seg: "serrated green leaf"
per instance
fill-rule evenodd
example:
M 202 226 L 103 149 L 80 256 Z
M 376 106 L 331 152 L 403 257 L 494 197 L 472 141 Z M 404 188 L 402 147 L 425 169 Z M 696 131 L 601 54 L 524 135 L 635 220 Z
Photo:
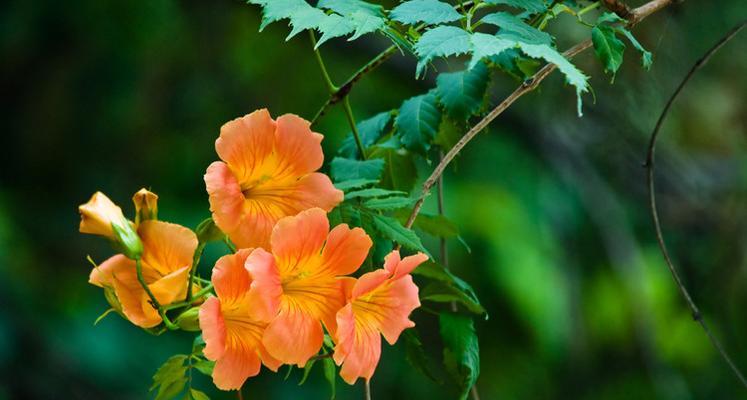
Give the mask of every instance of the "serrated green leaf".
M 456 382 L 459 389 L 459 400 L 466 400 L 472 387 L 479 376 L 480 368 L 479 344 L 472 319 L 460 314 L 444 312 L 439 315 L 440 332 L 444 345 L 444 364 Z
M 541 62 L 525 56 L 518 48 L 510 48 L 501 53 L 496 56 L 490 56 L 489 59 L 492 64 L 516 79 L 523 82 L 528 79 L 537 72 L 541 64 Z
M 339 182 L 362 179 L 367 180 L 378 180 L 384 167 L 384 160 L 377 159 L 363 160 L 355 160 L 339 157 L 335 157 L 330 164 L 330 172 L 334 181 Z
M 381 138 L 381 137 L 392 118 L 392 113 L 388 111 L 374 115 L 375 116 L 359 122 L 356 125 L 362 143 L 364 148 L 368 148 Z M 355 141 L 351 132 L 342 143 L 338 153 L 347 158 L 356 158 L 359 154 Z
M 215 366 L 215 362 L 213 361 L 205 360 L 203 361 L 199 361 L 194 364 L 193 365 L 193 369 L 194 368 L 204 375 L 208 376 L 212 376 L 213 371 Z
M 564 74 L 567 82 L 576 87 L 577 101 L 577 111 L 579 116 L 582 116 L 582 101 L 581 97 L 582 93 L 587 92 L 588 88 L 587 77 L 577 68 L 561 54 L 556 50 L 548 45 L 540 45 L 517 42 L 521 50 L 528 56 L 534 58 L 540 58 L 550 63 L 555 64 L 560 71 Z
M 183 391 L 185 387 L 188 379 L 185 375 L 175 380 L 163 383 L 159 388 L 159 390 L 154 400 L 169 400 L 174 399 L 177 395 Z
M 419 251 L 429 255 L 428 251 L 424 248 L 418 236 L 411 230 L 406 228 L 397 220 L 391 217 L 375 214 L 371 214 L 374 226 L 381 235 L 409 249 Z
M 394 210 L 403 208 L 410 207 L 414 204 L 415 200 L 411 198 L 405 197 L 390 197 L 388 198 L 376 198 L 368 200 L 362 204 L 366 207 L 375 210 Z
M 463 29 L 452 26 L 438 26 L 427 31 L 423 34 L 415 45 L 414 50 L 419 59 L 416 69 L 416 77 L 422 76 L 425 69 L 429 62 L 436 57 L 446 57 L 456 55 L 465 54 L 469 52 L 471 48 L 470 41 L 470 34 Z
M 473 69 L 484 57 L 496 56 L 511 48 L 516 47 L 516 42 L 513 40 L 499 38 L 493 35 L 478 32 L 471 35 L 471 44 L 473 54 L 468 67 Z
M 417 179 L 417 170 L 415 164 L 413 153 L 400 148 L 394 148 L 378 145 L 373 147 L 370 156 L 373 158 L 379 158 L 385 160 L 384 171 L 380 183 L 380 187 L 396 190 L 401 190 L 407 192 L 411 191 Z
M 325 42 L 333 38 L 343 36 L 355 31 L 356 27 L 350 19 L 336 14 L 326 15 L 324 20 L 320 22 L 317 28 L 322 35 L 321 36 L 316 44 L 315 49 L 317 49 Z
M 452 238 L 457 236 L 459 232 L 457 227 L 454 223 L 443 215 L 434 215 L 421 212 L 415 220 L 413 227 L 416 229 L 437 237 L 444 238 Z M 409 212 L 405 215 L 398 214 L 401 220 L 406 220 L 409 216 Z
M 320 0 L 317 5 L 317 7 L 331 10 L 344 16 L 351 15 L 357 12 L 363 12 L 370 15 L 377 16 L 383 16 L 383 7 L 379 5 L 359 0 Z
M 184 364 L 188 356 L 186 355 L 174 355 L 165 361 L 157 370 L 153 377 L 153 383 L 148 391 L 152 391 L 159 387 L 169 382 L 174 381 L 185 374 L 187 368 Z
M 371 188 L 348 192 L 345 196 L 345 200 L 356 198 L 363 198 L 382 197 L 398 195 L 406 194 L 405 192 L 389 190 L 385 189 L 377 188 Z
M 268 25 L 273 22 L 283 19 L 290 18 L 294 15 L 302 12 L 307 9 L 312 8 L 306 1 L 302 0 L 250 0 L 250 3 L 261 5 L 263 9 L 262 12 L 262 20 L 259 28 L 260 32 Z
M 440 73 L 437 79 L 436 93 L 440 102 L 449 116 L 458 120 L 466 120 L 471 116 L 475 114 L 482 108 L 488 84 L 489 75 L 488 70 L 484 63 L 480 63 L 473 68 L 464 71 L 449 73 Z
M 355 28 L 353 35 L 347 41 L 352 41 L 365 34 L 375 32 L 385 27 L 386 21 L 381 17 L 367 13 L 363 11 L 357 11 L 350 15 L 351 21 Z
M 483 314 L 486 312 L 484 308 L 465 293 L 457 288 L 440 282 L 434 282 L 423 287 L 419 294 L 421 300 L 426 301 L 430 301 L 440 303 L 450 303 L 454 302 L 460 304 L 469 311 L 476 314 Z
M 623 54 L 625 47 L 624 43 L 617 38 L 614 28 L 607 26 L 599 25 L 592 28 L 592 41 L 597 58 L 602 62 L 605 72 L 609 72 L 612 76 L 613 81 L 616 73 L 623 61 Z
M 437 106 L 437 97 L 432 91 L 426 94 L 414 97 L 404 101 L 399 110 L 395 123 L 401 142 L 405 148 L 415 151 L 423 153 L 428 149 L 437 131 L 441 115 L 440 111 Z
M 526 43 L 552 45 L 553 41 L 552 36 L 531 26 L 515 16 L 505 12 L 497 12 L 484 16 L 481 20 L 482 23 L 494 25 L 500 27 L 497 37 L 508 40 L 520 41 Z
M 329 17 L 324 12 L 314 7 L 309 6 L 307 7 L 301 7 L 290 16 L 290 24 L 292 28 L 291 31 L 285 40 L 287 41 L 302 31 L 309 29 L 317 29 L 323 21 Z
M 323 367 L 324 376 L 328 383 L 330 387 L 331 393 L 331 399 L 334 400 L 336 396 L 336 366 L 334 361 L 330 358 L 324 358 L 323 361 Z
M 402 3 L 390 11 L 390 19 L 406 24 L 413 25 L 422 22 L 429 25 L 436 25 L 456 21 L 463 18 L 462 14 L 456 11 L 452 5 L 438 0 L 410 0 Z
M 193 388 L 192 389 L 191 387 L 189 392 L 193 400 L 210 400 L 209 396 L 203 392 Z
M 622 27 L 618 27 L 617 30 L 625 35 L 631 43 L 641 54 L 643 67 L 647 70 L 651 68 L 652 62 L 652 53 L 646 50 L 638 41 L 633 35 L 630 31 Z
M 346 181 L 334 183 L 334 186 L 339 189 L 345 191 L 352 189 L 355 189 L 367 186 L 373 185 L 379 182 L 378 180 L 364 179 L 355 179 Z
M 498 5 L 504 5 L 525 10 L 531 13 L 535 13 L 542 12 L 546 10 L 546 6 L 543 0 L 485 0 L 485 3 L 489 4 Z
M 440 383 L 431 370 L 433 365 L 423 348 L 419 335 L 414 327 L 403 331 L 401 337 L 404 341 L 405 347 L 406 360 L 416 369 L 424 375 L 436 383 Z

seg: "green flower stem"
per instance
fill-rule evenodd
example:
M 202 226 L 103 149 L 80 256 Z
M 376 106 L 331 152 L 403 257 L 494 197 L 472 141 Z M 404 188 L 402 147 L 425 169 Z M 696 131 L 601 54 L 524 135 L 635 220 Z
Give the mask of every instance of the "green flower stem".
M 362 159 L 366 159 L 365 151 L 358 131 L 350 104 L 346 93 L 343 98 L 344 109 L 347 119 L 352 131 L 355 141 L 357 147 Z M 340 90 L 337 86 L 335 86 L 331 79 L 319 50 L 315 48 L 314 51 L 315 57 L 318 63 L 329 92 L 332 97 Z M 313 47 L 316 47 L 317 42 L 314 33 L 310 29 L 310 39 Z
M 187 293 L 185 298 L 185 302 L 189 302 L 193 299 L 192 292 L 193 282 L 195 278 L 195 273 L 197 269 L 201 256 L 205 247 L 206 243 L 203 242 L 199 244 L 195 251 L 193 258 L 192 267 L 191 265 L 187 289 Z
M 352 131 L 354 139 L 362 160 L 366 160 L 366 156 L 365 149 L 360 136 L 349 101 L 348 97 L 346 96 L 343 101 L 343 105 L 345 113 Z
M 208 284 L 207 286 L 199 291 L 193 296 L 191 300 L 187 301 L 177 302 L 179 303 L 173 303 L 162 307 L 165 312 L 170 310 L 188 306 L 192 304 L 195 300 L 204 297 L 208 294 L 212 292 L 213 288 L 213 284 Z
M 597 8 L 602 4 L 600 3 L 602 2 L 598 1 L 594 3 L 593 3 L 586 7 L 578 11 L 577 15 L 579 17 Z
M 136 262 L 136 270 L 137 278 L 141 286 L 149 297 L 152 306 L 157 310 L 163 321 L 166 327 L 170 330 L 175 330 L 179 327 L 172 323 L 167 316 L 165 311 L 156 298 L 148 286 L 144 279 L 142 272 L 142 266 L 141 259 L 137 257 Z

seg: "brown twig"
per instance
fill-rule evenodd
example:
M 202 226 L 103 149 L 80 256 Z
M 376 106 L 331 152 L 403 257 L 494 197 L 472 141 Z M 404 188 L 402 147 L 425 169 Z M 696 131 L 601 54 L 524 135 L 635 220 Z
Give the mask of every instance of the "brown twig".
M 468 143 L 492 121 L 523 95 L 535 89 L 548 76 L 557 68 L 554 64 L 547 64 L 534 75 L 527 80 L 469 130 L 447 153 L 424 183 L 422 192 L 411 213 L 405 226 L 411 228 L 428 194 L 448 165 L 461 150 Z M 653 0 L 635 9 L 634 9 L 628 25 L 631 26 L 636 24 L 658 10 L 674 2 L 676 0 Z M 576 45 L 562 54 L 569 59 L 592 46 L 591 40 L 587 40 Z
M 628 5 L 623 2 L 619 0 L 603 0 L 602 2 L 605 7 L 616 14 L 620 17 L 624 19 L 629 19 L 632 13 L 632 11 Z
M 721 343 L 713 334 L 704 320 L 702 315 L 683 283 L 681 278 L 671 258 L 664 240 L 656 204 L 654 169 L 655 148 L 661 127 L 674 101 L 682 91 L 685 85 L 689 82 L 696 72 L 702 68 L 717 51 L 747 25 L 747 21 L 743 21 L 728 32 L 695 63 L 668 100 L 651 134 L 644 166 L 646 170 L 649 206 L 657 241 L 667 266 L 681 294 L 691 311 L 693 319 L 698 322 L 708 337 L 711 343 L 745 388 L 747 388 L 747 381 L 739 369 L 733 362 Z

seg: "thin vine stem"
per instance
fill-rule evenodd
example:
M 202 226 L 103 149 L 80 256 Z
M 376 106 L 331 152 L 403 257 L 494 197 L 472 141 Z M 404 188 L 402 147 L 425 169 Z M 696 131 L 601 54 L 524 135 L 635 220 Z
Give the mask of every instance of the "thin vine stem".
M 137 280 L 148 296 L 150 300 L 152 307 L 157 310 L 165 325 L 169 330 L 174 330 L 179 327 L 172 323 L 166 314 L 165 310 L 160 304 L 150 289 L 148 285 L 145 281 L 142 271 L 142 262 L 140 258 L 135 259 L 136 265 L 136 272 Z
M 366 160 L 365 148 L 358 130 L 353 113 L 352 108 L 349 101 L 349 97 L 346 96 L 343 101 L 343 107 L 351 129 L 355 143 L 359 153 L 362 160 Z
M 679 273 L 672 260 L 663 236 L 656 201 L 654 165 L 656 143 L 664 121 L 675 100 L 682 91 L 684 87 L 691 79 L 709 60 L 713 55 L 747 25 L 747 21 L 743 21 L 733 28 L 717 42 L 699 59 L 695 63 L 677 87 L 667 102 L 651 134 L 644 166 L 646 174 L 649 207 L 657 242 L 666 264 L 681 294 L 691 311 L 693 319 L 699 323 L 713 346 L 744 387 L 747 389 L 747 381 L 740 370 L 733 361 L 719 340 L 714 336 L 684 284 Z
M 369 379 L 365 379 L 364 382 L 364 399 L 367 400 L 372 400 L 370 384 L 370 380 Z
M 411 228 L 433 186 L 434 186 L 449 164 L 472 139 L 512 104 L 525 94 L 532 91 L 557 68 L 554 64 L 548 64 L 523 83 L 476 124 L 450 149 L 423 184 L 422 192 L 415 204 L 405 226 Z M 676 0 L 653 0 L 633 10 L 631 18 L 628 24 L 628 28 L 633 26 L 657 11 L 673 3 Z M 564 57 L 570 58 L 593 46 L 591 40 L 588 39 L 563 52 Z
M 193 261 L 190 270 L 188 284 L 186 296 L 184 302 L 190 302 L 193 297 L 192 293 L 193 283 L 195 279 L 195 274 L 203 251 L 206 243 L 200 243 L 196 249 L 193 257 Z

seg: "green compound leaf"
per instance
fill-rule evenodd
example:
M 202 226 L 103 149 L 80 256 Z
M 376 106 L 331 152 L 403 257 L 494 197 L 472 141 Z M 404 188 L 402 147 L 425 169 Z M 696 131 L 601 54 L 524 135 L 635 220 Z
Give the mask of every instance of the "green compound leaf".
M 439 316 L 440 333 L 444 344 L 443 358 L 446 369 L 451 374 L 459 389 L 459 400 L 466 400 L 472 387 L 479 376 L 480 368 L 479 344 L 472 319 L 463 315 L 443 311 Z
M 322 34 L 315 47 L 316 50 L 325 42 L 333 38 L 346 35 L 356 30 L 356 27 L 350 19 L 334 14 L 327 15 L 325 19 L 321 21 L 317 28 Z
M 579 116 L 582 116 L 582 103 L 581 94 L 588 91 L 588 86 L 587 77 L 577 68 L 561 54 L 556 50 L 548 45 L 544 45 L 530 44 L 521 42 L 517 42 L 520 49 L 528 56 L 534 58 L 540 58 L 550 63 L 555 64 L 558 68 L 565 76 L 567 82 L 576 87 L 577 101 L 577 111 Z
M 471 42 L 473 54 L 469 64 L 468 68 L 474 68 L 483 58 L 499 55 L 508 49 L 510 49 L 516 46 L 516 41 L 497 37 L 496 36 L 483 33 L 474 33 L 471 37 Z
M 357 198 L 372 198 L 393 196 L 398 195 L 396 196 L 407 194 L 404 192 L 384 189 L 378 188 L 371 188 L 348 192 L 345 196 L 345 200 Z
M 320 0 L 317 5 L 317 7 L 331 10 L 345 16 L 354 14 L 358 12 L 362 12 L 366 14 L 379 17 L 383 16 L 383 7 L 379 5 L 359 0 Z
M 190 394 L 192 400 L 210 400 L 208 395 L 203 392 L 196 389 L 190 388 L 189 392 L 189 396 Z
M 376 198 L 368 200 L 362 204 L 366 207 L 373 210 L 393 210 L 411 207 L 414 203 L 415 199 L 410 198 L 406 197 L 391 197 L 387 198 Z
M 552 45 L 553 41 L 552 36 L 529 25 L 514 15 L 504 12 L 498 12 L 489 14 L 482 18 L 481 22 L 497 26 L 500 28 L 497 36 L 505 39 L 524 42 L 524 43 Z
M 286 42 L 301 32 L 308 29 L 315 29 L 329 17 L 321 10 L 307 5 L 305 6 L 299 6 L 297 10 L 293 14 L 289 16 L 290 20 L 290 24 L 292 28 L 290 33 L 286 38 Z
M 642 63 L 643 67 L 647 70 L 651 68 L 652 62 L 652 56 L 651 52 L 647 51 L 633 35 L 630 31 L 622 27 L 618 27 L 616 31 L 623 33 L 635 48 L 641 53 L 642 59 Z
M 410 0 L 403 3 L 391 10 L 390 14 L 390 18 L 401 23 L 413 25 L 422 22 L 429 25 L 436 25 L 456 21 L 464 17 L 454 9 L 452 5 L 438 0 Z
M 436 57 L 445 57 L 467 53 L 471 50 L 470 39 L 470 34 L 463 29 L 452 26 L 438 26 L 425 32 L 414 46 L 414 50 L 419 59 L 416 69 L 416 76 L 420 77 L 431 60 Z
M 412 366 L 434 382 L 441 383 L 436 377 L 434 373 L 431 371 L 433 364 L 427 355 L 424 349 L 416 328 L 410 328 L 403 331 L 401 337 L 404 341 L 405 347 L 406 359 Z
M 624 43 L 617 38 L 614 28 L 607 26 L 599 25 L 592 28 L 592 41 L 597 58 L 602 62 L 605 72 L 612 74 L 612 79 L 614 82 L 614 77 L 623 60 L 623 54 L 625 47 Z
M 379 182 L 379 180 L 371 179 L 353 179 L 334 183 L 334 186 L 340 190 L 347 191 L 351 189 L 355 189 L 367 186 L 373 185 Z
M 426 94 L 417 96 L 404 101 L 399 110 L 395 123 L 402 144 L 406 148 L 418 152 L 424 153 L 429 147 L 437 132 L 441 116 L 440 111 L 437 106 L 437 96 L 431 91 Z
M 378 145 L 373 147 L 370 155 L 372 159 L 376 158 L 385 160 L 384 172 L 380 184 L 381 187 L 409 192 L 413 187 L 417 179 L 417 170 L 415 164 L 413 153 L 400 148 L 399 140 L 397 140 L 398 147 L 394 148 L 386 146 L 382 146 Z
M 473 289 L 467 282 L 456 276 L 442 266 L 431 261 L 427 261 L 413 271 L 413 275 L 421 276 L 433 282 L 424 288 L 420 294 L 420 299 L 438 302 L 449 302 L 454 301 L 459 303 L 466 307 L 468 311 L 478 314 L 484 314 L 486 319 L 488 316 L 486 311 L 482 306 L 476 294 Z
M 411 230 L 404 227 L 398 220 L 391 217 L 375 214 L 368 214 L 372 217 L 373 224 L 376 229 L 382 236 L 395 242 L 411 250 L 420 251 L 430 256 L 428 252 L 422 244 L 419 237 Z
M 541 12 L 546 10 L 546 6 L 543 0 L 485 0 L 485 3 L 489 4 L 498 5 L 504 5 L 525 10 L 531 13 L 536 13 Z
M 362 11 L 356 11 L 350 15 L 351 21 L 355 28 L 353 35 L 347 41 L 352 41 L 365 34 L 375 32 L 385 28 L 386 23 L 384 19 L 378 16 Z
M 464 71 L 449 73 L 442 73 L 438 75 L 437 80 L 436 93 L 440 102 L 449 116 L 457 120 L 465 120 L 476 113 L 482 108 L 486 91 L 488 84 L 488 69 L 485 64 L 481 63 L 474 68 Z
M 153 376 L 153 384 L 148 391 L 153 391 L 158 388 L 155 399 L 158 400 L 166 400 L 171 399 L 183 391 L 187 382 L 186 373 L 188 368 L 184 363 L 188 357 L 187 355 L 174 355 L 165 361 Z
M 335 157 L 330 164 L 331 176 L 335 182 L 341 182 L 360 179 L 367 180 L 377 180 L 381 175 L 384 165 L 384 161 L 380 159 L 374 159 L 362 161 L 338 157 Z
M 364 148 L 368 148 L 380 139 L 392 118 L 392 113 L 388 111 L 377 114 L 368 119 L 358 122 L 356 126 Z M 351 131 L 342 143 L 339 152 L 343 156 L 349 158 L 356 158 L 359 154 L 354 138 Z

